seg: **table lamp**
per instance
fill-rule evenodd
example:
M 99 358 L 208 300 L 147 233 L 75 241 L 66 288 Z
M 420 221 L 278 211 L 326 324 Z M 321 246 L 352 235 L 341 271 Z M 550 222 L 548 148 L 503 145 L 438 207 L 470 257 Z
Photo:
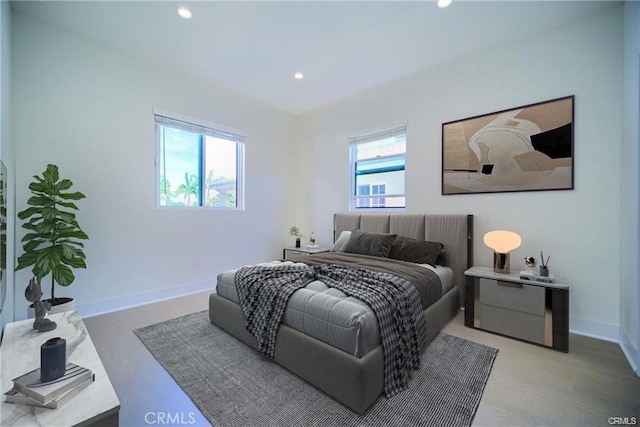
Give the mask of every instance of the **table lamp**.
M 521 244 L 521 237 L 516 233 L 510 231 L 500 230 L 490 231 L 484 235 L 484 244 L 494 250 L 494 257 L 493 268 L 496 273 L 510 273 L 509 251 L 518 248 Z

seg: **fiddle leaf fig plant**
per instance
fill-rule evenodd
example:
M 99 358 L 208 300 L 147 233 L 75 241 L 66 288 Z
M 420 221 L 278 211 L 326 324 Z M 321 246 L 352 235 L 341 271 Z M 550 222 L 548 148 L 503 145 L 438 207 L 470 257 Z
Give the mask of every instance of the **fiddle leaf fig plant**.
M 41 176 L 34 176 L 35 181 L 29 184 L 29 188 L 33 194 L 27 203 L 29 207 L 18 213 L 18 217 L 25 221 L 21 226 L 28 231 L 22 239 L 24 253 L 18 258 L 17 271 L 32 266 L 32 272 L 38 281 L 51 273 L 51 303 L 55 305 L 55 283 L 64 286 L 68 286 L 76 279 L 72 268 L 86 268 L 84 248 L 82 241 L 88 239 L 87 235 L 81 228 L 76 219 L 75 211 L 80 210 L 74 202 L 86 197 L 83 193 L 69 191 L 74 183 L 68 179 L 60 179 L 58 166 L 49 163 Z

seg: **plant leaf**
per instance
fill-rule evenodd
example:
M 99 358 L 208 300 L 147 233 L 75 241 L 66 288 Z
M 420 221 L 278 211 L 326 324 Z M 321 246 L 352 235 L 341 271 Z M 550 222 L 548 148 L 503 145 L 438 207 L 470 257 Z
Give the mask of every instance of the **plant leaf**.
M 86 263 L 84 259 L 82 258 L 73 258 L 69 259 L 63 259 L 62 262 L 74 268 L 86 268 Z
M 84 244 L 78 241 L 67 239 L 61 239 L 56 242 L 61 243 L 77 246 L 80 247 L 84 248 Z
M 23 224 L 23 228 L 26 228 L 24 229 L 35 231 L 35 225 L 31 223 L 28 222 Z
M 83 193 L 79 192 L 75 192 L 73 193 L 63 193 L 59 194 L 60 197 L 66 200 L 79 200 L 87 197 Z
M 28 267 L 34 265 L 38 257 L 38 252 L 36 251 L 30 251 L 32 252 L 27 252 L 22 255 L 17 259 L 18 263 L 15 270 L 17 271 Z
M 43 173 L 43 176 L 47 182 L 52 183 L 56 183 L 59 179 L 59 171 L 58 166 L 52 164 L 48 164 L 46 169 Z
M 53 207 L 55 206 L 55 202 L 53 198 L 48 196 L 40 195 L 35 195 L 37 196 L 33 196 L 26 202 L 30 206 L 36 206 L 43 207 L 41 206 L 49 207 Z
M 40 234 L 38 233 L 26 233 L 21 240 L 22 243 L 28 242 L 33 240 L 36 239 L 40 239 Z
M 80 210 L 79 209 L 76 204 L 75 204 L 72 202 L 65 202 L 58 200 L 57 199 L 57 204 L 64 207 L 76 210 Z M 60 197 L 64 198 L 64 195 L 60 195 Z
M 45 243 L 47 243 L 43 240 L 38 238 L 38 239 L 31 240 L 31 241 L 23 245 L 23 249 L 26 253 L 31 252 L 35 250 L 41 245 Z
M 54 268 L 61 262 L 62 256 L 62 250 L 59 246 L 55 245 L 43 248 L 40 252 L 37 260 L 36 265 L 40 266 L 43 270 L 46 269 L 50 271 Z
M 46 188 L 44 184 L 40 182 L 34 182 L 30 183 L 28 188 L 33 192 L 40 193 L 44 193 L 46 192 Z
M 61 286 L 68 286 L 75 280 L 75 276 L 70 268 L 63 264 L 58 264 L 52 271 L 54 280 Z
M 62 179 L 56 186 L 56 190 L 59 192 L 61 192 L 68 189 L 72 187 L 73 183 L 71 180 L 67 179 Z
M 39 208 L 35 207 L 30 207 L 18 213 L 18 217 L 23 220 L 33 215 L 39 215 L 41 210 Z

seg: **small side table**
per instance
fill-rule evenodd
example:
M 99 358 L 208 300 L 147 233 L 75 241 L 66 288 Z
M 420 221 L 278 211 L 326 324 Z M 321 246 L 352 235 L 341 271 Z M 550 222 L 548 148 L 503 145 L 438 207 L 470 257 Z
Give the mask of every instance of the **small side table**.
M 287 260 L 287 253 L 294 253 L 310 255 L 320 253 L 329 252 L 331 249 L 320 247 L 313 248 L 303 247 L 287 247 L 283 249 L 283 259 Z
M 492 268 L 473 266 L 464 273 L 474 279 L 466 284 L 465 295 L 465 326 L 480 329 L 565 352 L 569 352 L 569 285 L 566 279 L 555 276 L 550 283 L 520 278 L 519 271 L 506 274 L 495 273 Z
M 6 324 L 1 350 L 2 388 L 3 393 L 11 389 L 13 385 L 12 379 L 40 366 L 40 346 L 51 337 L 63 337 L 67 342 L 67 361 L 91 369 L 95 375 L 95 381 L 86 389 L 81 391 L 60 409 L 50 409 L 4 402 L 0 403 L 0 425 L 5 426 L 21 425 L 72 426 L 118 426 L 120 403 L 104 367 L 81 318 L 77 311 L 67 311 L 48 316 L 57 323 L 57 328 L 51 331 L 39 333 L 32 329 L 33 319 Z

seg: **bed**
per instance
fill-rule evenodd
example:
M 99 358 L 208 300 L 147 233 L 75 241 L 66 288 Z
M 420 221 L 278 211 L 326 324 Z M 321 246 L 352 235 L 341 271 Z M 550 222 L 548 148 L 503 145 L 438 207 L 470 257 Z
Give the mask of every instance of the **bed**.
M 292 295 L 279 328 L 273 358 L 276 362 L 355 411 L 363 414 L 383 392 L 383 373 L 384 357 L 375 317 L 367 305 L 334 289 L 328 289 L 320 283 L 311 283 L 309 288 L 300 289 Z M 473 215 L 362 214 L 334 214 L 334 249 L 354 230 L 378 234 L 392 234 L 419 241 L 440 242 L 444 246 L 435 265 L 420 265 L 436 274 L 443 285 L 441 292 L 423 311 L 426 322 L 426 339 L 430 342 L 463 304 L 465 280 L 464 271 L 472 265 Z M 235 269 L 218 275 L 218 292 L 210 295 L 209 314 L 212 323 L 254 348 L 259 348 L 256 340 L 246 329 L 234 284 Z M 323 305 L 332 307 L 333 313 L 329 319 L 309 302 L 315 299 L 323 301 Z M 303 263 L 311 265 L 317 255 L 305 255 L 285 262 L 290 264 Z M 325 254 L 329 260 L 343 256 L 339 253 Z M 286 261 L 275 261 L 263 265 L 281 265 Z

